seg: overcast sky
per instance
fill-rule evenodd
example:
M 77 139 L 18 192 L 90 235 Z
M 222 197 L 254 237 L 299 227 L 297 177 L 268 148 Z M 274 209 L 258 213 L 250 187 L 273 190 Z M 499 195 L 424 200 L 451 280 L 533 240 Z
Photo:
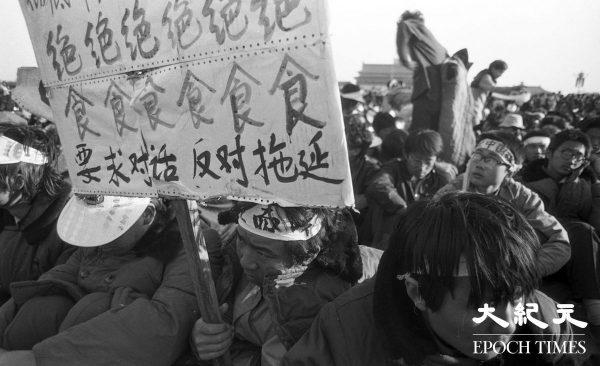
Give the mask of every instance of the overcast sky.
M 500 84 L 509 85 L 524 82 L 529 85 L 540 85 L 549 90 L 573 91 L 576 75 L 582 71 L 586 74 L 586 91 L 600 91 L 600 1 L 596 0 L 452 0 L 328 0 L 331 11 L 332 24 L 331 29 L 337 78 L 346 81 L 355 79 L 363 63 L 391 63 L 396 58 L 395 41 L 396 22 L 403 10 L 418 9 L 423 12 L 427 25 L 450 53 L 466 47 L 474 64 L 471 70 L 471 76 L 494 60 L 500 58 L 508 62 L 510 68 L 500 80 Z M 3 27 L 0 37 L 0 79 L 15 80 L 17 67 L 35 65 L 34 54 L 17 0 L 0 0 L 0 23 Z

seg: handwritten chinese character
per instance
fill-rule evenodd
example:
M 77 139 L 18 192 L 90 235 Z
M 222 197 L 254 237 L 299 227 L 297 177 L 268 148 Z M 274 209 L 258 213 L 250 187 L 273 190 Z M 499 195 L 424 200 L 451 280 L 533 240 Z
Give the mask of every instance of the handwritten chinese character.
M 132 166 L 130 174 L 134 174 L 138 173 L 147 177 L 144 180 L 144 182 L 148 187 L 152 187 L 152 181 L 149 175 L 148 163 L 149 157 L 149 150 L 143 132 L 142 135 L 142 144 L 140 148 L 140 154 L 133 153 L 129 156 L 129 160 Z
M 112 147 L 109 147 L 110 154 L 103 159 L 112 162 L 107 168 L 108 171 L 112 173 L 109 181 L 109 185 L 111 183 L 118 187 L 120 186 L 120 179 L 127 183 L 130 183 L 130 178 L 123 174 L 121 170 L 123 163 L 119 163 L 118 166 L 115 162 L 117 155 L 122 156 L 122 152 L 119 148 L 116 153 L 112 151 Z
M 78 172 L 76 176 L 83 177 L 83 184 L 90 184 L 92 181 L 99 182 L 102 180 L 96 176 L 94 174 L 100 171 L 102 167 L 98 166 L 90 168 L 86 168 L 91 158 L 93 153 L 92 149 L 87 148 L 87 144 L 80 144 L 76 146 L 77 152 L 75 158 L 76 163 L 79 167 L 83 169 Z
M 86 105 L 91 106 L 95 106 L 92 102 L 79 93 L 70 85 L 67 103 L 65 110 L 65 117 L 69 117 L 71 110 L 74 113 L 79 136 L 82 141 L 84 140 L 87 132 L 99 137 L 101 135 L 97 132 L 93 130 L 89 127 L 90 122 L 87 116 L 87 112 Z
M 126 122 L 126 112 L 125 105 L 131 101 L 131 97 L 124 91 L 112 80 L 103 105 L 108 108 L 110 104 L 118 135 L 122 137 L 125 130 L 132 132 L 136 132 L 139 130 Z
M 146 81 L 145 91 L 139 98 L 143 104 L 152 130 L 156 130 L 159 124 L 168 128 L 173 128 L 175 125 L 166 122 L 160 118 L 161 109 L 158 102 L 158 93 L 165 94 L 166 90 L 153 82 L 153 80 L 150 76 Z
M 247 72 L 236 63 L 234 65 L 229 76 L 226 89 L 221 99 L 221 105 L 223 105 L 226 99 L 230 99 L 234 123 L 234 131 L 238 134 L 243 132 L 246 123 L 260 128 L 264 123 L 253 119 L 249 116 L 251 111 L 250 103 L 252 99 L 252 88 L 249 82 L 251 82 L 258 86 L 262 85 L 259 81 Z M 238 72 L 240 77 L 244 77 L 249 81 L 244 81 L 238 77 Z
M 280 230 L 279 227 L 281 220 L 273 215 L 272 210 L 272 206 L 268 206 L 262 209 L 262 213 L 258 215 L 253 215 L 253 223 L 256 229 L 267 231 L 273 233 L 277 230 Z
M 295 24 L 291 25 L 284 25 L 284 21 L 293 11 L 297 9 L 300 4 L 300 0 L 252 0 L 251 5 L 251 10 L 254 11 L 260 9 L 259 24 L 263 25 L 264 29 L 264 40 L 266 41 L 270 40 L 274 32 L 276 26 L 281 30 L 287 32 L 294 30 L 302 26 L 307 24 L 311 21 L 312 15 L 308 8 L 304 6 L 304 19 L 299 21 Z M 272 1 L 273 4 L 270 13 L 274 12 L 275 14 L 270 16 L 267 14 L 269 5 Z
M 216 180 L 222 178 L 210 169 L 211 159 L 211 154 L 209 151 L 205 151 L 199 154 L 195 147 L 193 153 L 194 159 L 193 178 L 199 177 L 202 178 L 207 174 Z M 201 139 L 194 144 L 196 145 L 205 140 Z
M 310 178 L 316 180 L 325 182 L 331 184 L 340 184 L 345 180 L 341 179 L 335 179 L 322 177 L 315 174 L 313 172 L 320 169 L 325 169 L 329 168 L 329 164 L 324 161 L 329 157 L 329 152 L 322 152 L 318 142 L 322 137 L 323 135 L 322 131 L 318 131 L 310 141 L 309 146 L 312 146 L 314 151 L 309 153 L 310 163 L 305 160 L 307 152 L 303 150 L 299 152 L 300 159 L 299 164 L 302 169 L 298 174 L 305 179 Z
M 177 104 L 180 108 L 182 106 L 185 98 L 187 98 L 189 108 L 194 128 L 199 128 L 202 123 L 209 124 L 213 124 L 214 120 L 215 119 L 206 117 L 203 114 L 206 108 L 203 99 L 203 90 L 207 90 L 211 93 L 216 93 L 216 90 L 197 77 L 195 74 L 188 70 L 183 84 Z
M 160 149 L 157 155 L 152 158 L 149 163 L 152 167 L 152 178 L 156 180 L 161 180 L 165 182 L 172 182 L 180 180 L 177 174 L 177 167 L 171 163 L 177 163 L 177 157 L 173 154 L 168 154 L 166 148 L 166 144 L 163 144 Z M 150 150 L 152 152 L 156 151 L 154 145 L 151 145 Z M 159 170 L 160 167 L 163 170 Z
M 243 153 L 247 147 L 241 145 L 241 135 L 238 134 L 235 139 L 236 144 L 235 148 L 231 152 L 225 144 L 219 148 L 217 152 L 217 158 L 221 164 L 220 171 L 224 170 L 228 173 L 232 172 L 232 167 L 240 171 L 242 178 L 236 180 L 241 186 L 248 187 L 248 181 L 245 167 L 243 159 Z M 230 165 L 229 161 L 229 157 L 233 157 Z
M 286 143 L 284 142 L 277 144 L 275 134 L 271 134 L 269 146 L 269 155 L 279 154 L 278 156 L 274 156 L 268 166 L 268 168 L 272 170 L 278 182 L 287 183 L 295 182 L 298 177 L 298 169 L 294 162 L 293 157 L 285 156 L 284 155 L 282 150 L 286 147 Z
M 209 28 L 210 32 L 214 34 L 219 45 L 222 45 L 225 41 L 226 36 L 233 41 L 239 40 L 245 33 L 248 27 L 248 19 L 245 14 L 244 17 L 243 26 L 234 27 L 234 23 L 239 24 L 242 3 L 241 0 L 226 0 L 225 4 L 219 12 L 219 15 L 223 25 L 220 26 L 216 24 L 218 19 L 216 15 L 216 11 L 212 6 L 214 0 L 206 0 L 202 10 L 202 15 L 205 17 L 210 17 L 210 23 Z M 232 31 L 232 27 L 239 30 L 236 32 Z
M 57 74 L 58 79 L 62 80 L 64 72 L 71 76 L 78 74 L 81 70 L 83 66 L 81 57 L 77 52 L 77 48 L 74 44 L 70 43 L 70 37 L 67 35 L 61 35 L 63 29 L 62 25 L 58 24 L 55 38 L 53 30 L 49 32 L 47 41 L 46 50 L 47 55 L 52 57 L 52 65 Z M 62 60 L 62 63 L 58 61 L 58 57 L 59 53 Z M 57 45 L 61 49 L 57 51 Z
M 574 304 L 557 304 L 557 312 L 561 318 L 553 319 L 553 323 L 558 325 L 564 323 L 565 321 L 574 325 L 580 328 L 584 328 L 587 326 L 587 322 L 580 321 L 572 318 L 571 315 L 574 311 Z
M 139 0 L 135 0 L 133 11 L 126 9 L 121 24 L 121 34 L 125 37 L 126 45 L 130 50 L 132 60 L 135 61 L 137 59 L 138 51 L 142 58 L 149 59 L 153 57 L 158 53 L 160 46 L 160 41 L 157 37 L 153 37 L 154 42 L 152 47 L 145 47 L 151 39 L 151 23 L 145 19 L 146 12 L 144 8 L 139 7 Z M 131 17 L 133 22 L 140 21 L 133 30 L 133 35 L 136 39 L 136 43 L 129 42 L 129 26 L 127 26 L 127 20 Z
M 163 14 L 162 21 L 162 25 L 164 26 L 168 24 L 168 36 L 172 43 L 172 47 L 175 48 L 177 44 L 179 49 L 185 50 L 192 46 L 200 37 L 202 33 L 202 28 L 199 20 L 195 18 L 193 13 L 189 6 L 189 1 L 185 0 L 175 0 L 174 6 L 172 0 L 168 3 Z M 171 12 L 178 14 L 174 21 L 170 18 Z M 188 32 L 192 26 L 194 28 L 188 34 Z M 175 33 L 173 30 L 173 24 L 175 29 Z
M 279 69 L 280 70 L 270 91 L 270 94 L 273 95 L 278 87 L 283 90 L 286 108 L 286 131 L 290 136 L 294 128 L 299 121 L 320 129 L 325 127 L 326 123 L 322 121 L 317 120 L 306 115 L 305 111 L 308 106 L 307 100 L 307 76 L 313 80 L 318 80 L 319 76 L 312 74 L 299 64 L 292 58 L 286 54 L 282 63 Z M 301 72 L 295 73 L 289 67 L 293 66 Z M 287 74 L 288 79 L 282 83 L 282 77 Z
M 113 31 L 108 26 L 108 18 L 102 16 L 102 11 L 98 15 L 98 20 L 94 28 L 94 24 L 88 22 L 85 38 L 85 46 L 91 48 L 91 54 L 95 61 L 96 68 L 99 68 L 101 64 L 100 58 L 94 48 L 94 42 L 92 38 L 92 32 L 95 28 L 95 34 L 100 48 L 100 52 L 102 59 L 106 65 L 111 65 L 120 60 L 121 58 L 121 51 L 117 42 L 113 42 Z

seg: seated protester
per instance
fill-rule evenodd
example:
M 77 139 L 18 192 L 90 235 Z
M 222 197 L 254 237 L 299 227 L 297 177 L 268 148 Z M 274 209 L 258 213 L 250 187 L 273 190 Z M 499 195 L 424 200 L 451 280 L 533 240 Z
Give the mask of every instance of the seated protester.
M 380 162 L 384 164 L 392 160 L 405 160 L 405 145 L 408 135 L 405 131 L 401 130 L 394 130 L 389 133 L 383 140 L 381 147 L 381 158 Z
M 418 200 L 431 198 L 439 189 L 451 181 L 454 177 L 454 172 L 437 162 L 437 157 L 443 150 L 443 142 L 439 133 L 431 130 L 422 130 L 411 133 L 406 141 L 405 147 L 407 159 L 403 160 L 397 158 L 386 163 L 367 189 L 367 194 L 371 207 L 368 220 L 362 225 L 370 225 L 365 229 L 361 228 L 361 233 L 365 233 L 365 237 L 372 247 L 384 250 L 399 214 L 410 204 Z M 366 234 L 370 227 L 370 236 Z
M 509 113 L 504 116 L 501 122 L 498 126 L 498 130 L 511 134 L 517 138 L 518 140 L 522 140 L 522 135 L 525 129 L 523 121 L 523 117 L 519 114 L 515 113 Z
M 583 132 L 576 130 L 566 130 L 554 136 L 548 150 L 548 158 L 536 161 L 523 170 L 521 177 L 525 185 L 537 193 L 541 197 L 548 212 L 560 219 L 568 233 L 571 245 L 571 260 L 561 271 L 551 278 L 554 291 L 547 290 L 558 302 L 571 299 L 582 300 L 587 312 L 588 318 L 599 337 L 600 335 L 600 265 L 599 239 L 597 235 L 600 229 L 600 180 L 586 162 L 591 152 L 591 144 L 589 139 Z M 566 290 L 555 285 L 556 282 L 568 285 Z
M 375 136 L 379 138 L 380 145 L 370 147 L 367 153 L 367 155 L 383 163 L 382 150 L 383 148 L 381 144 L 389 134 L 393 132 L 398 131 L 396 124 L 397 118 L 393 116 L 387 112 L 378 112 L 374 117 L 372 124 Z
M 199 317 L 187 259 L 183 250 L 179 231 L 173 215 L 160 199 L 95 196 L 84 198 L 75 195 L 65 207 L 57 223 L 59 235 L 67 242 L 80 247 L 65 264 L 56 267 L 42 275 L 38 281 L 14 283 L 11 287 L 13 298 L 0 309 L 0 329 L 2 333 L 2 347 L 13 351 L 0 354 L 0 365 L 36 366 L 57 365 L 172 365 L 185 349 L 194 321 Z
M 539 354 L 532 348 L 531 354 L 498 354 L 493 351 L 474 353 L 474 340 L 492 341 L 526 340 L 563 341 L 577 340 L 568 321 L 556 326 L 551 320 L 558 316 L 553 300 L 536 290 L 538 275 L 535 264 L 539 243 L 534 231 L 525 218 L 508 203 L 496 197 L 470 193 L 453 193 L 411 205 L 403 215 L 382 257 L 376 277 L 355 287 L 323 307 L 310 328 L 283 359 L 282 365 L 483 365 L 497 364 L 510 365 L 539 365 L 570 357 L 559 353 Z M 513 314 L 517 304 L 536 303 L 540 310 L 531 315 L 549 326 L 543 330 L 529 322 L 517 325 Z M 508 324 L 505 328 L 488 318 L 475 322 L 474 318 L 481 318 L 483 304 L 493 304 L 494 316 Z M 498 334 L 483 337 L 475 334 Z
M 361 224 L 365 217 L 368 206 L 367 200 L 365 194 L 369 184 L 376 174 L 380 167 L 378 162 L 372 158 L 366 155 L 372 140 L 372 134 L 367 128 L 366 124 L 357 119 L 351 119 L 347 121 L 345 128 L 346 139 L 348 146 L 348 152 L 356 209 L 360 211 L 360 215 L 357 214 L 353 215 L 357 226 Z
M 69 198 L 71 188 L 54 168 L 56 161 L 57 151 L 50 137 L 38 128 L 0 122 L 0 305 L 10 298 L 9 284 L 16 281 L 34 280 L 57 264 L 64 263 L 75 249 L 64 243 L 58 236 L 55 227 L 59 214 Z
M 592 146 L 592 151 L 590 155 L 590 166 L 593 168 L 596 175 L 600 176 L 600 117 L 590 118 L 586 119 L 581 122 L 582 130 L 590 139 Z
M 454 191 L 466 191 L 498 196 L 512 203 L 518 211 L 526 217 L 532 227 L 543 236 L 541 249 L 539 250 L 537 259 L 538 269 L 543 277 L 548 276 L 560 270 L 570 259 L 571 249 L 566 231 L 556 218 L 545 211 L 544 203 L 536 193 L 512 178 L 513 174 L 518 171 L 523 160 L 523 156 L 521 143 L 511 134 L 496 131 L 481 135 L 482 139 L 477 146 L 467 166 L 466 172 L 438 191 L 437 196 Z
M 546 117 L 541 120 L 539 125 L 540 129 L 548 133 L 552 136 L 558 133 L 567 129 L 568 127 L 567 121 L 559 115 L 555 114 L 551 114 L 549 113 Z
M 325 209 L 255 205 L 241 213 L 238 220 L 238 239 L 236 248 L 226 248 L 222 254 L 211 256 L 217 291 L 220 301 L 226 303 L 224 318 L 227 323 L 210 324 L 201 319 L 194 326 L 192 342 L 198 358 L 202 360 L 211 360 L 229 351 L 233 360 L 233 365 L 278 365 L 285 352 L 297 341 L 308 328 L 321 307 L 354 285 L 361 276 L 361 255 L 354 234 L 349 238 L 351 220 L 344 215 Z
M 534 161 L 540 159 L 544 159 L 546 156 L 546 152 L 551 140 L 550 136 L 547 132 L 539 130 L 529 132 L 524 136 L 523 143 L 525 149 L 525 153 L 524 166 L 526 166 Z
M 375 116 L 372 124 L 375 134 L 383 140 L 392 132 L 399 129 L 396 127 L 397 118 L 386 112 L 378 112 Z

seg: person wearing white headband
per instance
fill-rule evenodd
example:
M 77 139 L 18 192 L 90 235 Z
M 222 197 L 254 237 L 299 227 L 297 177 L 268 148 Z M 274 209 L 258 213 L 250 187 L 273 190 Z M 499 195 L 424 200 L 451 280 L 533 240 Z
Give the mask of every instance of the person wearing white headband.
M 53 166 L 56 147 L 54 140 L 38 127 L 0 123 L 0 305 L 10 298 L 9 284 L 16 281 L 35 280 L 42 274 L 56 265 L 65 262 L 74 249 L 62 241 L 56 233 L 56 222 L 63 207 L 69 198 L 71 187 L 58 173 Z
M 546 153 L 551 139 L 549 134 L 544 131 L 538 130 L 536 131 L 532 131 L 526 134 L 523 139 L 523 144 L 525 148 L 525 159 L 524 164 L 525 166 L 530 163 L 539 159 L 542 159 L 546 157 Z
M 436 197 L 448 192 L 459 191 L 474 192 L 501 197 L 513 203 L 519 212 L 527 218 L 531 226 L 542 234 L 546 240 L 542 245 L 537 258 L 538 268 L 544 277 L 556 273 L 569 261 L 571 254 L 571 248 L 566 230 L 556 218 L 545 210 L 544 203 L 538 194 L 534 192 L 521 183 L 511 177 L 518 171 L 523 160 L 523 156 L 521 143 L 512 135 L 504 132 L 496 131 L 482 135 L 473 155 L 468 163 L 466 172 L 438 191 Z
M 241 206 L 243 211 L 237 216 L 238 236 L 235 250 L 237 256 L 228 248 L 219 256 L 209 248 L 211 254 L 211 264 L 233 262 L 233 279 L 228 266 L 221 269 L 215 268 L 217 291 L 232 295 L 224 303 L 225 319 L 233 319 L 232 323 L 211 324 L 199 319 L 195 324 L 191 340 L 197 359 L 210 360 L 230 351 L 234 365 L 260 364 L 265 365 L 278 365 L 283 355 L 301 336 L 309 327 L 312 320 L 322 306 L 352 286 L 362 274 L 361 253 L 356 241 L 356 230 L 349 215 L 327 209 L 299 207 L 283 207 L 272 204 L 268 205 Z
M 535 260 L 539 244 L 536 233 L 523 217 L 508 202 L 494 197 L 470 193 L 451 193 L 429 201 L 420 201 L 408 207 L 390 240 L 388 248 L 382 256 L 376 277 L 350 290 L 322 308 L 312 326 L 285 356 L 281 365 L 328 365 L 335 366 L 358 365 L 486 365 L 501 352 L 500 347 L 485 350 L 475 341 L 508 342 L 512 340 L 531 341 L 542 335 L 548 341 L 574 340 L 570 324 L 555 325 L 552 320 L 557 314 L 555 302 L 536 289 L 538 277 Z M 510 365 L 549 364 L 565 356 L 561 354 L 540 354 L 531 347 L 531 353 L 506 352 L 500 357 Z M 545 331 L 530 323 L 517 324 L 513 312 L 519 304 L 533 303 L 539 306 L 534 318 L 550 325 Z M 486 304 L 491 307 L 493 318 L 482 316 Z

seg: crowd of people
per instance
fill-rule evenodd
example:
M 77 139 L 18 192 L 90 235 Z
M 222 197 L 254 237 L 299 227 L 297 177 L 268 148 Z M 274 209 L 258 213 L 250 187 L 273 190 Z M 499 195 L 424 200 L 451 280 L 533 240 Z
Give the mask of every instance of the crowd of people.
M 356 209 L 294 207 L 231 201 L 223 199 L 195 202 L 190 206 L 204 235 L 223 322 L 211 322 L 200 312 L 172 203 L 166 199 L 73 194 L 69 178 L 60 163 L 60 148 L 53 124 L 36 114 L 27 124 L 0 120 L 0 366 L 109 365 L 204 365 L 219 359 L 221 364 L 246 365 L 596 365 L 600 357 L 600 94 L 524 96 L 518 86 L 507 92 L 496 84 L 509 65 L 497 59 L 473 78 L 465 95 L 457 85 L 448 100 L 440 66 L 450 58 L 458 75 L 470 68 L 466 51 L 450 56 L 424 26 L 422 14 L 405 13 L 398 24 L 398 53 L 403 64 L 415 70 L 411 120 L 401 120 L 397 96 L 368 99 L 358 85 L 346 84 L 339 90 Z M 477 334 L 494 343 L 545 341 L 560 344 L 585 344 L 581 351 L 502 353 L 496 346 L 477 353 Z M 466 146 L 456 147 L 455 134 L 445 132 L 445 126 L 466 127 L 473 138 L 459 140 Z M 515 317 L 524 304 L 536 305 L 523 323 Z M 567 322 L 560 304 L 572 305 Z M 446 123 L 449 112 L 461 123 Z M 486 308 L 493 320 L 480 318 Z

